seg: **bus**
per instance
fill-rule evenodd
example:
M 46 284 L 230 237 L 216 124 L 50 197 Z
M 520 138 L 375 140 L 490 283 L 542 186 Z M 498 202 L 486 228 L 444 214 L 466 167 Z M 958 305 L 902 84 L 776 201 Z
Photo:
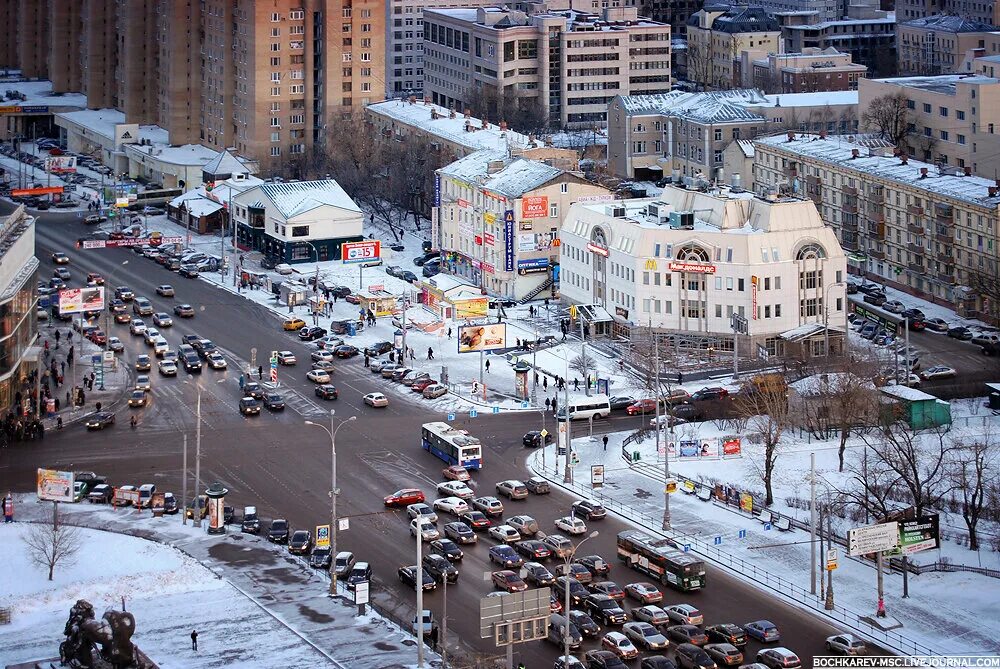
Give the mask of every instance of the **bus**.
M 480 469 L 482 465 L 482 446 L 480 440 L 469 435 L 467 431 L 453 427 L 446 422 L 434 422 L 422 424 L 422 447 L 437 457 L 451 465 L 459 465 L 467 469 Z
M 677 550 L 669 539 L 655 537 L 639 530 L 626 530 L 617 535 L 617 553 L 620 560 L 638 571 L 645 573 L 663 583 L 685 592 L 700 589 L 706 586 L 705 566 L 703 561 L 687 553 Z

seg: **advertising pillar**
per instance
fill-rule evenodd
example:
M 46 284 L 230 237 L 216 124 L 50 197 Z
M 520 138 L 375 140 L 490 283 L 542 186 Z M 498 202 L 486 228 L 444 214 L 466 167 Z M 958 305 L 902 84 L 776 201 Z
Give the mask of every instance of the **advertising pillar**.
M 512 367 L 515 374 L 515 391 L 516 397 L 522 400 L 527 400 L 529 396 L 528 374 L 531 367 L 523 361 L 519 361 Z
M 215 482 L 208 487 L 205 492 L 207 498 L 209 523 L 208 528 L 208 534 L 224 534 L 226 530 L 224 518 L 224 498 L 228 491 L 221 483 Z

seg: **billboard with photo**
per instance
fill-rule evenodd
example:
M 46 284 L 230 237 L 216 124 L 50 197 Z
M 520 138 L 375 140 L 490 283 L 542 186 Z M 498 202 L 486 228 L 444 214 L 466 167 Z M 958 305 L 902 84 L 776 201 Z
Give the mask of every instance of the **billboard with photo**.
M 74 472 L 68 472 L 37 468 L 36 482 L 37 494 L 39 500 L 58 502 L 74 502 Z
M 71 314 L 103 310 L 105 306 L 104 286 L 93 286 L 92 287 L 68 289 L 59 291 L 59 308 L 60 314 Z
M 506 323 L 497 324 L 458 326 L 458 353 L 466 353 L 504 349 L 508 347 L 507 342 Z
M 45 170 L 52 173 L 75 173 L 77 168 L 77 160 L 76 156 L 49 156 L 44 159 Z

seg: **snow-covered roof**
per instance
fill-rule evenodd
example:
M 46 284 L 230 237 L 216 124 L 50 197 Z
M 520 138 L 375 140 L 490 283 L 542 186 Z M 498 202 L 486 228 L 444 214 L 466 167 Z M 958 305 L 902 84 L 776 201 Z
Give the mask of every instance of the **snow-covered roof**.
M 63 112 L 56 114 L 56 118 L 61 118 L 88 129 L 110 140 L 114 139 L 114 126 L 128 123 L 124 113 L 115 109 L 106 108 L 104 109 L 84 109 L 79 111 Z M 168 131 L 156 125 L 140 125 L 139 137 L 134 139 L 137 143 L 142 139 L 148 139 L 151 143 L 169 145 Z
M 1000 79 L 978 75 L 962 74 L 950 74 L 946 75 L 901 77 L 879 79 L 874 81 L 888 83 L 905 87 L 914 88 L 940 94 L 955 96 L 957 91 L 957 86 L 960 82 L 966 84 L 993 84 L 1000 83 Z
M 824 374 L 814 374 L 789 384 L 789 388 L 804 396 L 812 396 L 830 392 L 836 392 L 847 384 L 853 382 L 853 375 L 846 372 L 835 372 Z M 874 384 L 869 380 L 865 380 L 862 385 L 869 388 L 874 388 Z
M 482 129 L 483 123 L 480 119 L 465 117 L 460 111 L 450 118 L 451 110 L 434 104 L 418 101 L 414 103 L 397 99 L 371 104 L 366 107 L 366 112 L 389 118 L 399 123 L 422 131 L 428 134 L 473 150 L 490 148 L 506 150 L 509 146 L 520 147 L 529 147 L 531 143 L 528 136 L 510 129 L 502 130 L 496 124 L 490 124 L 488 128 Z
M 745 156 L 749 158 L 753 158 L 755 154 L 753 142 L 752 140 L 742 139 L 737 139 L 734 143 L 742 152 Z
M 903 22 L 902 26 L 932 30 L 936 32 L 959 33 L 992 32 L 997 29 L 989 24 L 956 15 L 942 14 L 936 14 L 917 18 Z
M 808 107 L 821 107 L 827 105 L 858 105 L 858 91 L 817 92 L 764 95 L 759 89 L 733 89 L 719 91 L 697 92 L 675 91 L 660 94 L 621 96 L 621 104 L 628 115 L 661 114 L 700 123 L 730 123 L 766 121 L 761 109 Z
M 846 91 L 829 91 L 798 93 L 765 95 L 767 102 L 756 106 L 765 107 L 799 107 L 803 106 L 810 107 L 826 105 L 857 105 L 859 101 L 859 94 L 857 90 L 848 90 Z
M 904 165 L 899 158 L 881 155 L 876 152 L 870 152 L 868 146 L 843 136 L 828 136 L 825 140 L 814 134 L 794 134 L 794 139 L 789 142 L 787 133 L 753 140 L 758 147 L 766 146 L 796 155 L 806 156 L 825 163 L 857 172 L 860 177 L 868 175 L 903 183 L 924 191 L 931 200 L 938 201 L 943 197 L 950 197 L 980 206 L 994 208 L 1000 205 L 1000 196 L 990 196 L 989 189 L 996 186 L 994 181 L 975 176 L 960 176 L 941 172 L 936 165 L 909 159 Z M 858 157 L 853 157 L 852 150 L 858 150 Z M 922 175 L 921 169 L 927 169 L 926 176 Z
M 361 209 L 357 205 L 335 180 L 328 179 L 314 181 L 265 183 L 260 186 L 260 191 L 271 201 L 285 219 L 294 217 L 321 206 L 330 206 L 361 213 Z
M 807 323 L 794 328 L 780 334 L 780 337 L 788 341 L 799 341 L 824 331 L 824 326 L 820 323 Z
M 542 162 L 521 158 L 510 159 L 505 152 L 488 150 L 475 152 L 438 170 L 443 175 L 473 183 L 477 186 L 512 198 L 516 198 L 551 181 L 565 172 Z M 505 167 L 492 173 L 488 173 L 489 164 L 498 161 L 503 162 Z
M 222 174 L 235 174 L 239 173 L 250 174 L 250 169 L 245 161 L 226 150 L 218 152 L 216 156 L 203 167 L 203 171 L 211 175 Z
M 123 148 L 126 152 L 134 156 L 148 156 L 162 162 L 177 165 L 203 165 L 214 158 L 216 154 L 216 150 L 197 144 L 190 144 L 179 146 L 171 146 L 165 143 L 156 142 L 148 144 L 126 144 Z
M 25 100 L 4 100 L 1 105 L 8 106 L 22 106 L 78 107 L 84 110 L 87 106 L 87 98 L 84 94 L 75 92 L 59 93 L 53 91 L 52 81 L 45 80 L 38 81 L 0 81 L 0 92 L 15 91 L 25 96 Z
M 482 289 L 461 277 L 449 274 L 442 273 L 430 278 L 424 279 L 421 282 L 431 286 L 443 293 L 458 289 L 460 294 L 469 291 L 482 293 Z
M 896 22 L 896 16 L 894 12 L 888 12 L 885 17 L 880 17 L 853 19 L 845 19 L 826 21 L 805 25 L 791 25 L 783 26 L 782 29 L 802 31 L 807 30 L 811 31 L 816 30 L 822 31 L 831 28 L 837 28 L 852 27 L 877 24 L 886 26 L 891 25 L 895 26 Z M 854 38 L 864 36 L 850 31 L 844 31 L 842 36 L 846 38 Z
M 937 398 L 916 388 L 909 387 L 904 385 L 892 385 L 883 387 L 879 389 L 882 393 L 898 399 L 910 402 L 919 401 L 937 400 Z
M 209 215 L 224 208 L 222 204 L 204 197 L 200 197 L 189 198 L 178 204 L 179 207 L 182 204 L 185 211 L 190 214 L 197 217 Z M 171 202 L 172 206 L 176 200 Z

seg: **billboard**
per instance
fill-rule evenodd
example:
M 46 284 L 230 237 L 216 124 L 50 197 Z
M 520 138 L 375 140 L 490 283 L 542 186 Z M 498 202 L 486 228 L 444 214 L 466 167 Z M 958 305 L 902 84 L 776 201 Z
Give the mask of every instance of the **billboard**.
M 535 258 L 537 259 L 519 260 L 517 262 L 517 271 L 519 275 L 523 275 L 541 273 L 547 273 L 549 269 L 549 258 Z
M 77 160 L 76 156 L 49 156 L 44 159 L 45 170 L 52 173 L 75 173 L 77 166 Z
M 501 324 L 478 325 L 458 326 L 458 353 L 464 353 L 477 352 L 504 349 L 508 347 L 507 342 L 506 324 Z
M 56 502 L 74 502 L 74 472 L 68 472 L 38 468 L 36 477 L 37 499 Z
M 454 298 L 453 302 L 454 308 L 453 318 L 457 319 L 463 319 L 480 318 L 485 317 L 488 313 L 489 298 L 485 295 L 468 298 L 469 299 Z
M 142 246 L 146 245 L 153 246 L 157 246 L 163 244 L 182 244 L 185 238 L 178 236 L 162 236 L 160 237 L 134 238 L 99 240 L 84 240 L 80 243 L 80 247 L 84 249 L 95 249 Z
M 728 436 L 720 439 L 722 447 L 722 451 L 721 454 L 725 457 L 735 457 L 741 455 L 741 441 L 740 437 Z
M 59 308 L 60 314 L 71 314 L 103 310 L 105 306 L 104 291 L 104 286 L 94 286 L 85 288 L 67 289 L 59 291 Z
M 504 272 L 512 272 L 515 268 L 515 233 L 514 210 L 506 210 L 504 216 Z
M 331 543 L 330 532 L 330 525 L 320 525 L 315 527 L 315 546 L 318 548 L 329 548 Z
M 521 215 L 521 219 L 532 218 L 540 218 L 548 216 L 548 196 L 526 196 L 522 198 Z
M 356 263 L 372 261 L 380 258 L 380 240 L 368 240 L 370 241 L 350 242 L 342 244 L 342 261 L 345 263 Z
M 714 274 L 716 271 L 716 267 L 710 264 L 690 262 L 683 262 L 677 261 L 675 262 L 670 262 L 668 266 L 669 270 L 673 272 L 702 273 L 700 274 Z
M 900 547 L 902 555 L 909 555 L 926 550 L 934 549 L 939 547 L 939 519 L 937 514 L 929 514 L 910 520 L 904 520 L 899 523 L 900 537 Z

